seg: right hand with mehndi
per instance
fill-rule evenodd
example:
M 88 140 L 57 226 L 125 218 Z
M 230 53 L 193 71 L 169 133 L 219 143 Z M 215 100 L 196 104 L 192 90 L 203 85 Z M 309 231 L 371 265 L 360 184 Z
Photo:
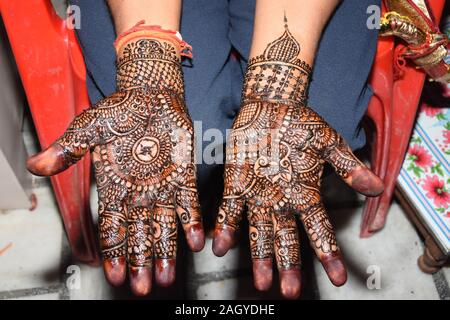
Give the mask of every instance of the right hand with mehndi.
M 310 67 L 298 58 L 300 47 L 286 27 L 284 35 L 271 43 L 263 53 L 249 61 L 243 90 L 242 107 L 233 124 L 226 153 L 224 197 L 217 217 L 213 250 L 217 256 L 222 256 L 233 246 L 233 239 L 244 209 L 248 212 L 250 243 L 255 287 L 260 290 L 268 290 L 272 283 L 272 262 L 275 257 L 280 276 L 281 293 L 288 298 L 297 298 L 300 292 L 300 250 L 296 216 L 301 220 L 316 254 L 334 285 L 342 285 L 346 280 L 346 272 L 331 224 L 327 216 L 320 194 L 320 185 L 324 162 L 330 163 L 345 182 L 359 192 L 369 196 L 378 195 L 384 189 L 381 180 L 376 176 L 355 157 L 341 136 L 316 113 L 306 105 L 306 94 L 310 71 Z
M 80 159 L 89 149 L 93 149 L 92 158 L 95 171 L 99 201 L 99 231 L 105 274 L 110 283 L 118 286 L 124 282 L 128 263 L 131 288 L 136 295 L 145 295 L 151 290 L 153 257 L 156 265 L 155 272 L 156 282 L 164 287 L 175 281 L 175 262 L 177 246 L 177 214 L 181 221 L 190 248 L 194 251 L 200 251 L 204 245 L 204 235 L 201 222 L 196 184 L 193 144 L 193 126 L 184 103 L 184 90 L 180 54 L 183 44 L 175 35 L 154 28 L 150 30 L 145 27 L 136 27 L 134 31 L 124 36 L 115 44 L 118 52 L 117 69 L 117 92 L 76 117 L 65 134 L 47 149 L 29 159 L 28 168 L 34 174 L 47 176 L 59 173 Z

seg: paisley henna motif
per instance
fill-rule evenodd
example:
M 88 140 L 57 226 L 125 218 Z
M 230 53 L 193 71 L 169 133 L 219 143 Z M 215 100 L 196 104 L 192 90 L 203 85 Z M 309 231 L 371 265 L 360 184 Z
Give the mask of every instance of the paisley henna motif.
M 99 227 L 101 248 L 105 262 L 126 258 L 129 266 L 138 277 L 142 268 L 151 269 L 153 254 L 157 259 L 171 259 L 170 268 L 174 269 L 177 243 L 177 212 L 180 217 L 190 245 L 193 250 L 201 250 L 204 240 L 197 194 L 194 159 L 193 126 L 184 103 L 184 90 L 180 59 L 176 46 L 169 41 L 156 38 L 130 37 L 129 41 L 122 40 L 123 46 L 118 49 L 117 74 L 117 92 L 76 117 L 64 135 L 48 149 L 30 159 L 29 167 L 34 173 L 48 175 L 58 173 L 77 161 L 91 148 L 99 198 Z M 152 280 L 148 277 L 142 283 L 132 282 L 132 287 L 136 294 L 147 294 Z M 117 285 L 121 282 L 106 272 L 109 280 Z
M 382 182 L 356 158 L 340 135 L 310 108 L 306 106 L 308 84 L 311 67 L 299 58 L 301 50 L 300 45 L 289 31 L 286 23 L 283 35 L 270 43 L 261 55 L 250 59 L 244 82 L 241 109 L 233 124 L 226 151 L 225 182 L 223 199 L 217 220 L 213 250 L 218 256 L 224 255 L 232 243 L 231 239 L 238 225 L 245 206 L 249 208 L 250 240 L 251 253 L 254 264 L 255 285 L 265 290 L 269 287 L 260 279 L 265 278 L 270 282 L 272 278 L 257 269 L 267 267 L 274 252 L 282 281 L 294 277 L 299 280 L 300 256 L 298 235 L 295 214 L 301 218 L 314 249 L 327 270 L 331 274 L 328 262 L 340 258 L 335 236 L 322 204 L 320 193 L 320 181 L 325 162 L 329 162 L 346 182 L 359 191 L 374 196 L 382 191 Z M 331 280 L 336 284 L 342 284 L 342 269 L 339 276 Z

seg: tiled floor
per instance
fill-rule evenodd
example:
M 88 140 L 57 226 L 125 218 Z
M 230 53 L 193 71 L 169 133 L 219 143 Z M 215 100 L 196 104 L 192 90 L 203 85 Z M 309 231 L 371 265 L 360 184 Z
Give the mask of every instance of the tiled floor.
M 302 298 L 333 299 L 450 299 L 448 283 L 446 279 L 450 279 L 450 271 L 448 267 L 434 276 L 421 273 L 416 264 L 417 257 L 422 253 L 422 242 L 400 207 L 394 202 L 385 229 L 368 240 L 358 238 L 362 202 L 357 198 L 350 200 L 353 196 L 341 183 L 329 178 L 325 185 L 329 207 L 337 208 L 330 212 L 348 266 L 349 276 L 347 284 L 340 288 L 333 287 L 317 261 L 310 258 L 311 251 L 304 252 L 305 270 L 303 278 L 305 288 Z M 10 244 L 9 248 L 0 255 L 0 299 L 99 299 L 132 298 L 126 285 L 120 289 L 111 288 L 105 281 L 101 268 L 95 268 L 71 262 L 70 253 L 49 183 L 44 179 L 35 179 L 35 192 L 38 198 L 38 206 L 35 211 L 21 210 L 5 211 L 0 214 L 0 250 Z M 279 298 L 276 283 L 269 293 L 259 293 L 253 290 L 246 236 L 243 231 L 241 244 L 222 258 L 216 258 L 212 253 L 210 239 L 203 251 L 193 255 L 187 254 L 180 265 L 179 277 L 175 288 L 165 290 L 155 287 L 152 298 L 183 297 L 193 299 L 250 299 Z M 368 289 L 366 283 L 373 270 L 380 271 L 380 289 Z M 71 282 L 72 273 L 68 273 L 68 267 L 74 264 L 78 281 Z M 314 261 L 309 269 L 308 262 Z M 334 199 L 342 199 L 338 203 Z

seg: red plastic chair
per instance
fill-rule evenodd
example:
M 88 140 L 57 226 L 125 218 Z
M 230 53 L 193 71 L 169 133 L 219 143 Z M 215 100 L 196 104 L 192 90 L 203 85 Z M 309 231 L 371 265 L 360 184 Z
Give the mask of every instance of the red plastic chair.
M 394 192 L 396 183 L 407 149 L 418 107 L 426 74 L 412 65 L 403 65 L 399 59 L 399 54 L 404 47 L 403 44 L 398 43 L 392 38 L 380 38 L 378 44 L 375 60 L 369 81 L 374 91 L 374 95 L 370 103 L 367 115 L 374 123 L 376 132 L 372 158 L 372 169 L 384 181 L 385 190 L 381 196 L 374 198 L 370 198 L 366 200 L 361 228 L 361 237 L 367 237 L 384 227 Z M 429 0 L 429 4 L 436 23 L 439 23 L 446 0 Z
M 0 10 L 26 94 L 41 146 L 45 148 L 61 135 L 70 123 L 74 116 L 90 105 L 85 82 L 85 68 L 81 50 L 77 41 L 75 33 L 66 26 L 66 22 L 57 16 L 49 0 L 30 0 L 22 1 L 0 0 Z M 90 170 L 90 164 L 89 157 L 85 157 L 82 161 L 65 172 L 51 178 L 52 183 L 73 255 L 78 261 L 94 264 L 98 263 L 99 255 L 93 230 L 93 225 L 89 202 Z

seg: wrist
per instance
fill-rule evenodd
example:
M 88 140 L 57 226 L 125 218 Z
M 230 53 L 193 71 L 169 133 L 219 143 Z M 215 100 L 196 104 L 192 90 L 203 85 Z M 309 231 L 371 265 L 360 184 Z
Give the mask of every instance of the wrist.
M 185 43 L 178 32 L 165 30 L 157 26 L 146 26 L 141 23 L 120 35 L 114 43 L 117 54 L 117 86 L 118 90 L 125 90 L 141 88 L 156 89 L 165 89 L 173 91 L 179 95 L 184 93 L 181 65 L 182 56 L 186 56 L 191 57 L 190 46 Z
M 242 97 L 243 102 L 259 101 L 261 100 L 266 101 L 281 102 L 294 105 L 306 105 L 308 87 L 310 80 L 311 66 L 300 58 L 300 46 L 286 27 L 284 34 L 281 37 L 269 44 L 263 53 L 250 59 L 248 64 L 243 86 Z

